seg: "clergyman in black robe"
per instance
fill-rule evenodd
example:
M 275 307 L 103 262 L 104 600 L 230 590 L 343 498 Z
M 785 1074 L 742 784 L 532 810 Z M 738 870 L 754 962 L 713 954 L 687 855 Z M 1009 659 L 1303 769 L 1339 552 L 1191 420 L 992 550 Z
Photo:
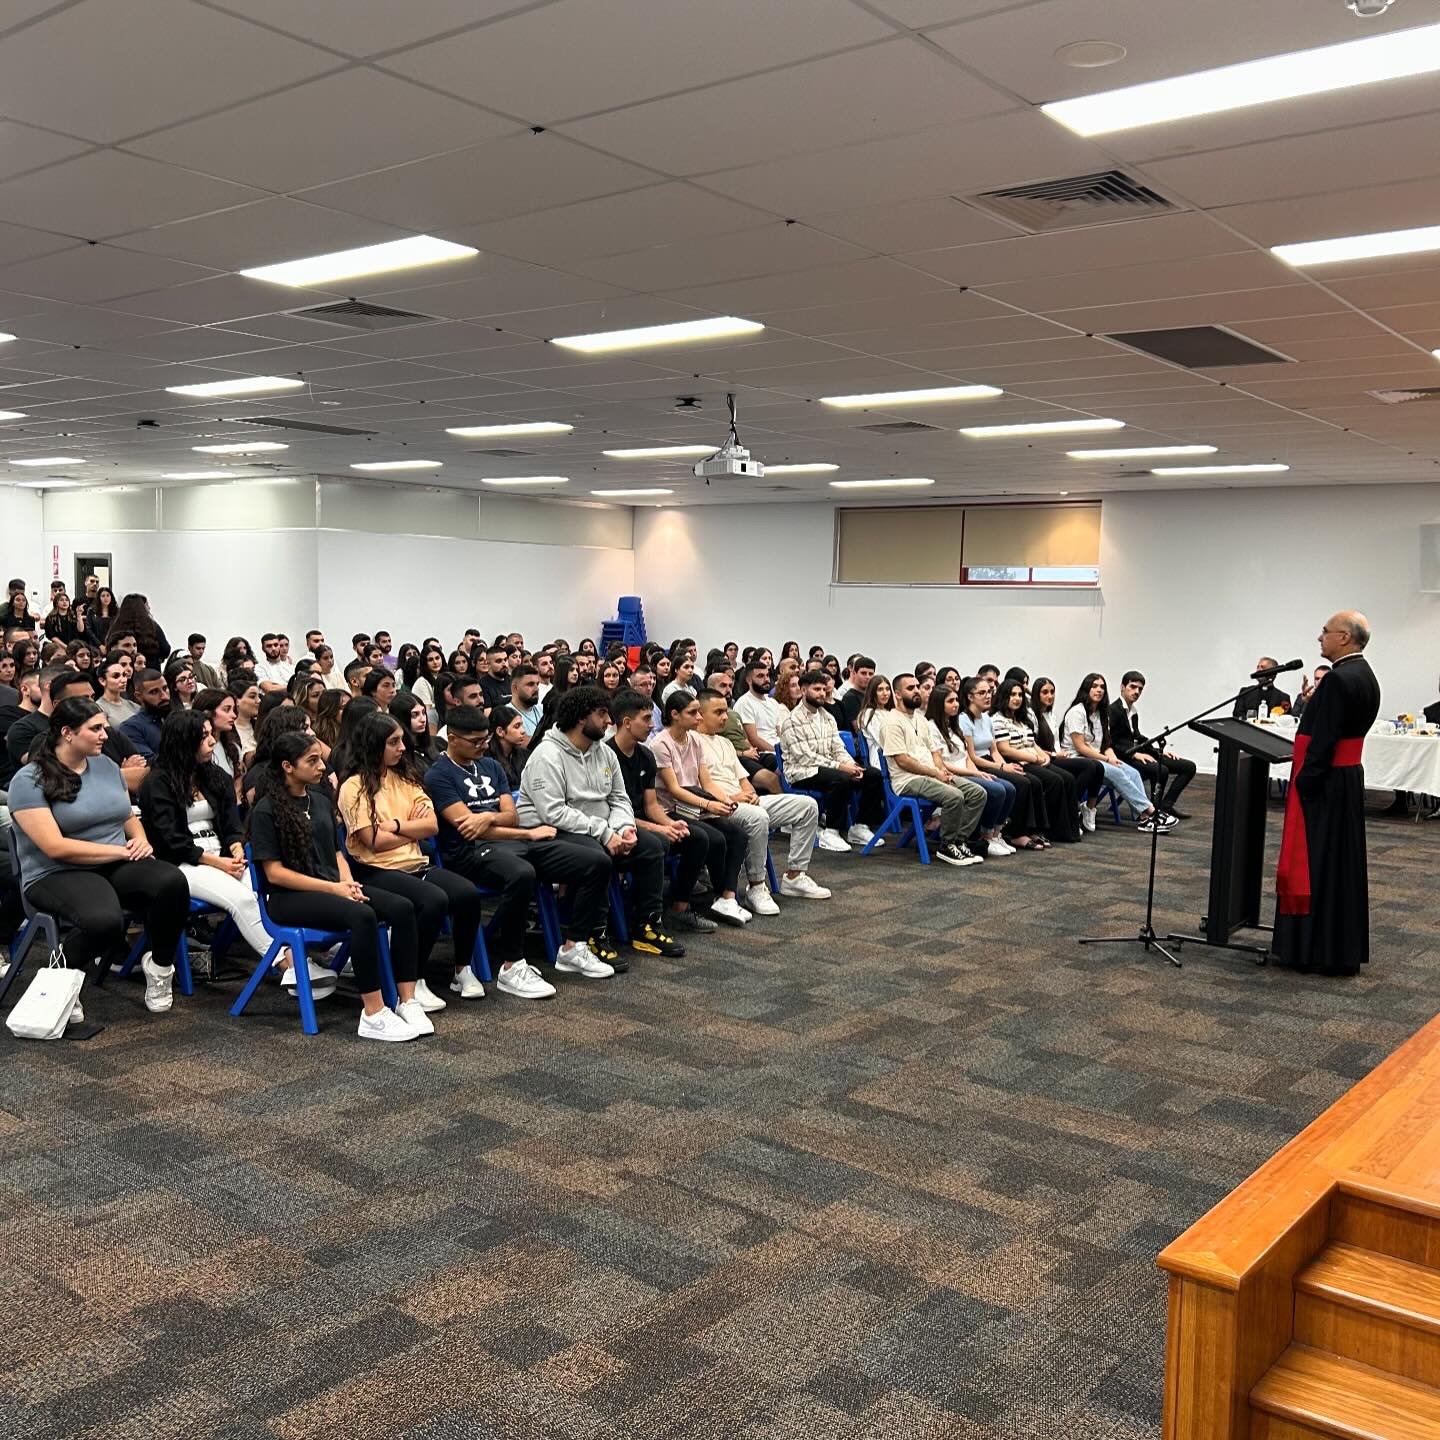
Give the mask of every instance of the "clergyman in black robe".
M 1369 638 L 1368 622 L 1356 612 L 1343 612 L 1331 618 L 1321 634 L 1321 650 L 1333 668 L 1307 702 L 1297 733 L 1277 880 L 1278 901 L 1273 947 L 1279 964 L 1302 971 L 1330 975 L 1354 975 L 1369 958 L 1368 884 L 1364 808 L 1365 783 L 1361 757 L 1363 741 L 1379 713 L 1379 685 L 1362 652 Z

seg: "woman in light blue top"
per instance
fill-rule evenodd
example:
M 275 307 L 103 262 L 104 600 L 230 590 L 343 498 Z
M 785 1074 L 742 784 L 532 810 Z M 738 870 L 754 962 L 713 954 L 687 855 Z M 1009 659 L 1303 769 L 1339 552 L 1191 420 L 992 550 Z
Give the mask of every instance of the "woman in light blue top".
M 1044 849 L 1048 844 L 1038 833 L 1048 828 L 1049 820 L 1042 786 L 1034 776 L 1027 774 L 1021 764 L 1005 760 L 997 750 L 990 711 L 995 683 L 986 677 L 971 677 L 962 682 L 960 725 L 971 760 L 985 779 L 999 780 L 1013 788 L 1016 796 L 1007 825 L 1010 848 L 1019 850 Z

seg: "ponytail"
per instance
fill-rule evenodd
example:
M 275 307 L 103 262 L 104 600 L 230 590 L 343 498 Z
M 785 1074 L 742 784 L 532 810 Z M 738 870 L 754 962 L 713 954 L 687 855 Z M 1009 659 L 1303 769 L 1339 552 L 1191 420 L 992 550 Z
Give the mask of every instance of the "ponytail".
M 51 715 L 48 729 L 41 737 L 32 755 L 32 760 L 37 766 L 42 794 L 48 805 L 74 803 L 81 786 L 81 776 L 60 761 L 56 752 L 65 730 L 75 730 L 97 715 L 104 714 L 99 706 L 90 701 L 75 697 L 60 701 Z

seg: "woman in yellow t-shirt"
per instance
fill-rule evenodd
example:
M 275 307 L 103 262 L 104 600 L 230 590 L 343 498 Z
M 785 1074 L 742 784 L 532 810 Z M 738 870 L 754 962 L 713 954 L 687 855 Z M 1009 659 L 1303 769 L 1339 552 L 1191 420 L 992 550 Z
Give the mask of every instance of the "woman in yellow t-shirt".
M 425 979 L 427 963 L 445 917 L 450 916 L 457 968 L 470 964 L 481 921 L 481 900 L 473 884 L 459 875 L 433 867 L 420 842 L 435 836 L 439 825 L 431 801 L 421 785 L 419 767 L 407 751 L 401 725 L 387 712 L 377 711 L 363 718 L 347 750 L 347 774 L 342 774 L 337 806 L 346 830 L 346 846 L 355 878 L 368 889 L 383 890 L 409 901 L 416 911 L 419 975 L 415 995 L 427 1013 L 445 1008 L 446 1002 L 433 992 Z

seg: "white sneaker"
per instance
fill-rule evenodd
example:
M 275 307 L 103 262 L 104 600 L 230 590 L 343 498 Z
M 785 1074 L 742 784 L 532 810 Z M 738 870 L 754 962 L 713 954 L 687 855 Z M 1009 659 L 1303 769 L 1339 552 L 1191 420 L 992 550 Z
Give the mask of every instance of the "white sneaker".
M 66 1022 L 67 1025 L 84 1023 L 85 1017 L 82 1005 L 77 997 L 72 1007 Z M 3 971 L 0 971 L 0 976 L 3 976 Z
M 780 882 L 780 892 L 783 896 L 812 899 L 827 899 L 831 897 L 831 891 L 815 882 L 806 871 L 794 877 L 782 876 Z
M 743 908 L 735 898 L 720 898 L 710 905 L 711 913 L 723 919 L 733 925 L 742 926 L 748 923 L 752 918 L 749 912 Z
M 467 966 L 455 973 L 449 988 L 463 999 L 476 999 L 483 998 L 485 994 L 483 985 L 470 967 Z
M 817 844 L 819 849 L 837 853 L 850 853 L 850 846 L 844 838 L 835 830 L 823 827 L 817 834 Z
M 312 999 L 317 1000 L 329 998 L 334 995 L 337 985 L 337 978 L 334 972 L 312 960 L 306 960 L 311 983 Z M 282 970 L 281 985 L 293 993 L 297 993 L 297 980 L 293 966 Z
M 154 962 L 151 951 L 142 956 L 141 966 L 145 979 L 144 1005 L 151 1013 L 163 1013 L 172 1009 L 175 966 L 161 967 Z
M 419 1034 L 403 1017 L 386 1006 L 373 1014 L 368 1014 L 362 1011 L 357 1032 L 360 1038 L 388 1042 L 402 1042 L 419 1038 Z
M 558 952 L 555 964 L 556 969 L 569 973 L 577 973 L 586 978 L 608 978 L 616 974 L 613 966 L 594 955 L 585 941 L 577 941 L 568 950 L 563 948 Z
M 405 1022 L 418 1037 L 435 1034 L 435 1028 L 418 997 L 418 983 L 416 997 L 399 1003 L 396 1012 L 401 1020 Z
M 1081 822 L 1083 831 L 1092 833 L 1096 832 L 1096 808 L 1088 807 L 1081 807 Z
M 1004 858 L 1015 852 L 1008 845 L 996 838 L 992 838 L 987 842 L 986 854 L 987 858 Z
M 873 830 L 869 826 L 857 823 L 852 825 L 848 833 L 848 840 L 851 845 L 862 847 L 868 844 L 875 838 Z M 877 843 L 876 849 L 885 844 L 883 839 Z
M 414 998 L 426 1013 L 435 1013 L 446 1008 L 447 1002 L 433 992 L 425 979 L 422 977 L 417 979 Z
M 744 895 L 744 902 L 754 914 L 767 916 L 778 915 L 780 912 L 769 889 L 763 884 L 751 884 Z M 782 879 L 782 891 L 785 883 Z
M 500 991 L 522 999 L 541 999 L 554 997 L 557 992 L 555 986 L 549 982 L 533 967 L 522 959 L 500 969 L 495 983 Z

